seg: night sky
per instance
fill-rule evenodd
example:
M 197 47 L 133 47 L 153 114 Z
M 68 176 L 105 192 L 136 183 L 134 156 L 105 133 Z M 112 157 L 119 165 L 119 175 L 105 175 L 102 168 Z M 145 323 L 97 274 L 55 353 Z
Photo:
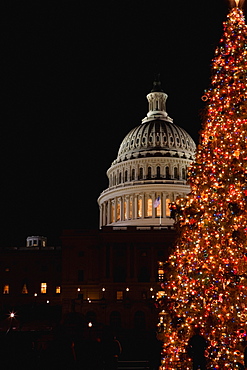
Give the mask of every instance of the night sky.
M 59 238 L 63 229 L 83 228 L 98 228 L 98 196 L 108 185 L 106 171 L 116 157 L 121 141 L 130 130 L 141 123 L 148 110 L 146 95 L 150 92 L 155 73 L 160 72 L 164 91 L 168 94 L 167 111 L 177 125 L 181 126 L 197 141 L 201 123 L 201 114 L 204 104 L 201 100 L 204 89 L 209 86 L 211 60 L 222 33 L 222 25 L 229 8 L 227 0 L 207 0 L 119 1 L 50 1 L 47 6 L 42 2 L 8 2 L 1 6 L 0 18 L 1 30 L 1 147 L 1 229 L 0 246 L 23 246 L 28 235 L 47 235 L 49 245 L 60 245 Z

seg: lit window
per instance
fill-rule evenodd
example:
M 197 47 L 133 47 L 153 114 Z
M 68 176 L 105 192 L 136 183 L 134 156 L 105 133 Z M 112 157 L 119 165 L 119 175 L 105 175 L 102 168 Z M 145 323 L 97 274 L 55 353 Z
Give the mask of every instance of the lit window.
M 3 293 L 4 294 L 9 294 L 9 286 L 7 283 L 5 286 L 4 284 Z
M 41 294 L 46 294 L 47 292 L 47 283 L 41 283 Z
M 126 221 L 127 217 L 127 204 L 125 200 L 124 202 L 124 218 Z
M 156 208 L 156 216 L 159 217 L 161 216 L 161 201 L 160 201 L 158 206 Z M 160 195 L 157 197 L 161 199 L 160 196 Z
M 118 200 L 117 205 L 117 221 L 121 220 L 120 219 L 120 203 Z
M 123 300 L 123 291 L 117 291 L 117 300 Z
M 22 290 L 22 294 L 28 294 L 28 291 L 27 286 L 28 285 L 24 284 Z
M 153 203 L 151 198 L 150 197 L 147 201 L 147 217 L 152 217 L 152 213 Z
M 138 217 L 142 217 L 142 200 L 140 197 L 138 200 Z
M 61 292 L 61 287 L 60 286 L 56 286 L 56 294 L 60 294 Z
M 130 200 L 129 205 L 129 218 L 131 218 L 132 220 L 133 214 L 133 204 L 132 200 Z

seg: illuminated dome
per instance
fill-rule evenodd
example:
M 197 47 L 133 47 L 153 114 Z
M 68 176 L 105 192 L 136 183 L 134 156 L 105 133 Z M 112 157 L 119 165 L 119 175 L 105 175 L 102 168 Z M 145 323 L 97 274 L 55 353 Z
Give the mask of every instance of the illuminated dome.
M 122 162 L 131 158 L 151 156 L 167 156 L 180 154 L 179 156 L 183 155 L 192 159 L 195 152 L 195 143 L 185 130 L 168 121 L 157 119 L 155 120 L 147 121 L 133 129 L 128 133 L 121 144 L 116 161 L 114 163 Z
M 174 124 L 172 119 L 168 116 L 165 105 L 167 96 L 161 88 L 159 81 L 155 81 L 151 92 L 147 96 L 149 104 L 149 110 L 146 117 L 142 121 L 141 125 L 134 128 L 126 135 L 120 146 L 117 157 L 113 162 L 107 173 L 109 180 L 109 187 L 102 192 L 98 200 L 100 208 L 100 227 L 108 225 L 117 226 L 152 226 L 157 225 L 157 218 L 162 226 L 170 226 L 174 223 L 170 217 L 169 204 L 177 198 L 186 195 L 190 190 L 186 180 L 187 169 L 194 158 L 196 146 L 189 134 L 183 129 Z M 157 198 L 161 200 L 157 209 L 154 205 Z

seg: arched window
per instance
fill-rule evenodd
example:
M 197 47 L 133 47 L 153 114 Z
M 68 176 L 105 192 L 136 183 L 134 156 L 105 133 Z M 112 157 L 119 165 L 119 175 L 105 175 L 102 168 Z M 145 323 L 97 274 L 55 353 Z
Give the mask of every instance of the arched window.
M 132 180 L 135 180 L 135 169 L 132 169 Z
M 170 167 L 166 166 L 165 171 L 166 179 L 170 179 L 169 168 Z
M 122 173 L 120 171 L 119 175 L 119 179 L 118 183 L 121 184 L 122 180 Z
M 125 176 L 124 181 L 127 182 L 128 180 L 128 172 L 129 171 L 125 170 Z
M 185 168 L 182 168 L 182 179 L 184 179 L 185 181 L 186 177 Z
M 178 179 L 178 168 L 176 167 L 174 167 L 174 178 L 177 179 Z
M 9 285 L 7 284 L 5 284 L 3 288 L 3 294 L 9 294 Z
M 151 179 L 151 167 L 148 167 L 148 171 L 147 176 L 148 179 Z
M 22 294 L 28 294 L 27 284 L 25 283 L 22 288 Z
M 143 178 L 143 170 L 142 166 L 139 170 L 139 179 L 142 180 Z
M 161 178 L 160 177 L 160 167 L 158 166 L 157 165 L 156 174 L 157 179 Z

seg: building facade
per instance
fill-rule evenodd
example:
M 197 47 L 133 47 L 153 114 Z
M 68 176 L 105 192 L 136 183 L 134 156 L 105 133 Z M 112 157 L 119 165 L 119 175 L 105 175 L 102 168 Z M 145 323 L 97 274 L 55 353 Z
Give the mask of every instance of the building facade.
M 16 322 L 17 328 L 20 324 L 20 320 L 22 320 L 22 329 L 27 324 L 26 329 L 39 329 L 42 325 L 41 321 L 43 316 L 42 312 L 46 312 L 48 318 L 49 312 L 56 308 L 56 312 L 61 311 L 61 291 L 62 277 L 61 268 L 62 260 L 61 247 L 53 247 L 47 245 L 47 238 L 40 236 L 32 236 L 27 238 L 25 246 L 0 249 L 0 279 L 1 283 L 0 302 L 1 312 L 3 315 L 0 319 L 4 327 L 6 323 L 6 314 L 12 310 L 17 313 L 17 320 Z M 49 319 L 46 324 L 49 326 Z M 25 316 L 24 320 L 20 319 Z
M 63 254 L 63 263 L 62 267 L 63 277 L 62 295 L 63 299 L 63 313 L 76 312 L 83 314 L 87 321 L 94 321 L 97 325 L 110 326 L 115 323 L 119 328 L 132 329 L 142 320 L 143 329 L 151 330 L 155 327 L 157 320 L 157 314 L 154 303 L 158 287 L 158 269 L 157 260 L 166 260 L 175 237 L 175 231 L 168 227 L 160 228 L 153 227 L 149 229 L 130 226 L 123 230 L 111 226 L 96 230 L 89 231 L 71 230 L 64 231 L 62 236 Z

